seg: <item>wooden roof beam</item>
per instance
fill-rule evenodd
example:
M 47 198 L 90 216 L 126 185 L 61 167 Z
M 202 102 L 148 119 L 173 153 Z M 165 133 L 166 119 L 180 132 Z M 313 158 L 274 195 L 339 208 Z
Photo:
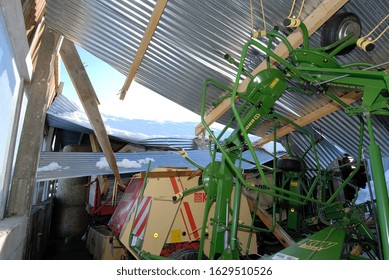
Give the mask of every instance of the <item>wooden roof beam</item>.
M 100 113 L 98 107 L 98 102 L 95 92 L 88 75 L 81 60 L 74 44 L 70 41 L 64 38 L 60 52 L 62 59 L 82 104 L 102 150 L 106 157 L 108 163 L 115 176 L 116 179 L 119 185 L 123 185 L 120 175 L 115 157 Z
M 334 101 L 298 119 L 294 122 L 301 127 L 305 126 L 317 120 L 338 110 L 342 108 L 340 104 Z M 339 98 L 348 105 L 358 100 L 362 97 L 362 93 L 350 92 Z M 296 130 L 296 127 L 288 124 L 276 130 L 276 138 L 279 138 L 288 134 Z M 263 137 L 257 141 L 253 142 L 253 147 L 257 148 L 261 146 L 274 140 L 274 135 L 270 133 L 270 135 Z
M 154 33 L 156 29 L 163 12 L 168 0 L 157 0 L 156 4 L 153 11 L 147 27 L 144 35 L 138 49 L 124 84 L 121 90 L 120 99 L 123 100 L 136 74 L 145 54 Z
M 304 21 L 310 35 L 317 31 L 322 25 L 344 5 L 349 1 L 347 0 L 324 0 Z M 230 99 L 225 99 L 208 114 L 205 118 L 206 123 L 209 125 L 216 121 L 231 108 L 231 103 Z M 303 40 L 302 34 L 299 28 L 297 28 L 288 36 L 288 40 L 295 49 L 302 44 Z M 275 49 L 274 53 L 283 58 L 286 58 L 289 54 L 288 50 L 284 43 L 281 42 Z M 245 92 L 250 81 L 247 77 L 238 87 L 238 92 Z M 252 75 L 254 76 L 266 68 L 266 63 L 264 60 L 257 68 L 253 70 Z M 195 134 L 200 135 L 204 129 L 203 123 L 199 123 L 195 129 Z M 279 64 L 275 61 L 273 61 L 271 66 L 273 67 Z

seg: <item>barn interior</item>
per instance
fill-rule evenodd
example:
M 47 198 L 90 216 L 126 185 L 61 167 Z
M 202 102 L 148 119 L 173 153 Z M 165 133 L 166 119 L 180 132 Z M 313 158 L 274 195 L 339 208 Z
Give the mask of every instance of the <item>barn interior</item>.
M 389 5 L 387 0 L 282 0 L 272 1 L 236 0 L 232 1 L 128 0 L 119 1 L 101 0 L 26 0 L 14 1 L 0 0 L 0 87 L 1 91 L 0 232 L 0 260 L 82 259 L 101 260 L 220 259 L 389 260 L 389 202 L 387 184 L 389 180 L 389 51 Z M 178 112 L 174 122 L 129 120 L 115 128 L 113 118 L 100 113 L 102 106 L 114 108 L 117 100 L 124 102 L 134 94 L 134 83 L 197 115 L 198 122 L 183 122 Z M 111 67 L 109 71 L 120 73 L 124 77 L 107 99 L 102 97 L 92 81 L 91 68 L 83 61 L 85 53 Z M 111 85 L 110 73 L 100 72 L 100 80 Z M 80 102 L 76 105 L 66 94 L 72 88 Z M 147 111 L 152 109 L 147 101 L 134 105 Z M 62 82 L 65 76 L 70 84 Z

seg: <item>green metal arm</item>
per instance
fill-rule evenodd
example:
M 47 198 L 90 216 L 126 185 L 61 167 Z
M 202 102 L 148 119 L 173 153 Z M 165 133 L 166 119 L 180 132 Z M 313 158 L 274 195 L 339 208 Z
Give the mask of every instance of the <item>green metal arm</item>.
M 245 188 L 257 191 L 269 195 L 284 199 L 301 205 L 305 205 L 308 201 L 324 205 L 327 203 L 309 197 L 294 193 L 279 187 L 270 184 L 267 180 L 262 167 L 256 154 L 249 138 L 242 123 L 240 125 L 247 144 L 256 165 L 264 184 L 269 190 L 263 189 L 259 189 L 255 187 L 250 186 L 245 180 L 242 175 L 235 166 L 236 154 L 231 154 L 227 149 L 219 140 L 220 137 L 215 137 L 213 132 L 208 125 L 204 117 L 205 109 L 205 103 L 207 91 L 207 86 L 211 80 L 207 80 L 203 82 L 201 117 L 202 123 L 209 134 L 214 140 L 216 146 L 221 153 L 236 177 L 242 183 Z M 235 108 L 236 112 L 235 119 L 237 119 L 238 123 L 242 121 L 239 116 L 239 111 Z M 235 100 L 234 96 L 230 96 L 232 100 Z M 310 195 L 314 192 L 311 190 Z
M 252 38 L 243 47 L 239 64 L 228 55 L 227 60 L 238 68 L 236 78 L 232 89 L 215 80 L 209 79 L 204 81 L 202 90 L 201 121 L 209 135 L 214 141 L 215 148 L 222 154 L 222 160 L 217 165 L 213 159 L 210 169 L 219 167 L 235 178 L 235 188 L 233 208 L 229 208 L 232 186 L 230 181 L 217 172 L 209 178 L 214 184 L 213 188 L 203 187 L 208 192 L 205 212 L 203 221 L 202 236 L 204 236 L 209 213 L 211 206 L 216 203 L 216 212 L 213 219 L 215 239 L 211 249 L 213 257 L 220 249 L 219 242 L 223 242 L 226 253 L 222 253 L 225 258 L 235 258 L 238 247 L 236 239 L 237 228 L 242 227 L 258 231 L 262 230 L 253 226 L 240 226 L 237 222 L 242 187 L 288 201 L 297 205 L 304 205 L 310 202 L 324 206 L 330 205 L 359 169 L 360 163 L 364 130 L 363 122 L 361 119 L 357 167 L 330 198 L 325 201 L 313 198 L 314 190 L 321 175 L 321 169 L 313 137 L 303 128 L 286 118 L 273 112 L 273 107 L 286 88 L 286 74 L 291 79 L 317 87 L 317 91 L 323 91 L 331 98 L 353 114 L 370 113 L 384 113 L 386 109 L 389 115 L 388 97 L 384 93 L 388 91 L 389 79 L 387 71 L 377 71 L 355 70 L 349 68 L 357 66 L 365 66 L 365 63 L 355 63 L 342 66 L 332 57 L 342 50 L 356 42 L 348 37 L 325 48 L 309 49 L 308 32 L 305 26 L 302 22 L 300 26 L 303 33 L 303 44 L 302 48 L 294 50 L 288 40 L 276 30 L 269 32 L 269 43 L 267 47 Z M 315 178 L 305 195 L 269 183 L 248 135 L 257 124 L 267 118 L 278 118 L 305 132 L 310 139 L 312 145 L 319 176 Z M 207 87 L 212 84 L 229 92 L 223 99 L 230 98 L 233 116 L 219 136 L 215 136 L 205 120 L 205 103 L 207 92 Z M 377 160 L 372 162 L 378 171 L 373 171 L 375 179 L 380 183 L 376 194 L 385 197 L 379 201 L 378 214 L 380 221 L 385 227 L 381 231 L 381 235 L 388 240 L 382 242 L 384 249 L 384 258 L 389 258 L 389 234 L 388 229 L 389 209 L 385 182 L 380 182 L 383 176 L 382 163 Z M 234 165 L 244 150 L 249 150 L 262 180 L 266 188 L 258 188 L 251 186 L 245 181 L 240 168 Z M 243 68 L 248 49 L 253 46 L 267 55 L 267 68 L 254 76 Z M 336 86 L 364 92 L 363 107 L 352 107 L 346 104 L 334 94 L 326 91 L 328 86 Z M 270 46 L 273 38 L 279 38 L 287 47 L 291 55 L 291 61 L 282 58 L 272 51 Z M 371 156 L 380 157 L 380 152 L 374 142 L 374 134 L 369 121 L 368 123 L 370 139 L 372 143 L 369 149 Z M 251 80 L 245 93 L 237 93 L 242 74 L 248 76 Z M 234 122 L 238 125 L 231 135 L 222 143 L 221 138 Z M 275 69 L 270 69 L 270 58 L 276 60 L 287 74 Z M 201 257 L 204 244 L 203 237 L 200 241 L 200 248 L 199 257 Z M 238 97 L 244 101 L 238 109 L 236 101 Z M 329 54 L 323 51 L 333 49 Z M 224 236 L 218 230 L 225 230 Z M 228 239 L 227 243 L 219 239 Z M 231 215 L 232 221 L 228 222 Z

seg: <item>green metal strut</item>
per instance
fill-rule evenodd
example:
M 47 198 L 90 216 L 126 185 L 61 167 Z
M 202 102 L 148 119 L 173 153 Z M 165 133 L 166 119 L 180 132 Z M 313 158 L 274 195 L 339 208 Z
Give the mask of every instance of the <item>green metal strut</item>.
M 385 260 L 389 260 L 389 199 L 388 194 L 382 161 L 382 157 L 380 147 L 375 143 L 375 139 L 371 116 L 369 114 L 366 118 L 370 140 L 369 151 L 373 181 L 374 181 L 374 188 L 377 204 L 377 216 L 379 223 L 379 228 L 382 247 L 383 257 Z

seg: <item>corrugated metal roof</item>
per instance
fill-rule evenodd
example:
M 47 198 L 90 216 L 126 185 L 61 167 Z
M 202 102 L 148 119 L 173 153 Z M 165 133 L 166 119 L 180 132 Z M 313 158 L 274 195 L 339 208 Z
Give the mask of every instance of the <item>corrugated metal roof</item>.
M 337 111 L 317 121 L 313 124 L 315 128 L 323 132 L 325 138 L 333 144 L 338 146 L 346 152 L 355 157 L 357 156 L 357 149 L 359 141 L 360 122 L 357 117 L 349 117 L 342 111 Z M 375 141 L 380 147 L 384 157 L 389 157 L 389 143 L 388 130 L 380 120 L 380 119 L 373 116 L 374 129 L 375 133 Z M 363 145 L 363 149 L 366 150 L 370 142 L 365 121 L 365 129 Z M 369 158 L 368 154 L 365 155 Z
M 337 111 L 305 127 L 306 130 L 310 132 L 316 142 L 316 147 L 319 163 L 321 168 L 327 168 L 331 162 L 344 154 L 348 154 L 357 160 L 358 156 L 358 149 L 360 137 L 360 120 L 356 117 L 351 118 L 345 115 L 344 111 Z M 308 151 L 304 158 L 308 168 L 316 169 L 317 167 L 311 143 L 306 134 L 301 131 L 296 131 L 288 135 L 291 148 L 295 155 L 301 157 Z M 389 155 L 389 140 L 386 133 L 375 133 L 375 142 L 380 146 L 382 154 L 386 157 Z M 370 142 L 366 123 L 363 121 L 364 129 L 364 133 L 362 145 L 362 152 L 365 158 L 369 160 L 369 155 L 367 151 Z M 382 122 L 377 118 L 373 118 L 376 132 L 386 132 L 387 130 Z M 316 172 L 309 172 L 310 176 Z
M 292 133 L 288 136 L 288 140 L 291 147 L 290 147 L 293 152 L 292 157 L 297 157 L 303 159 L 308 169 L 307 174 L 311 177 L 318 175 L 316 171 L 320 166 L 320 169 L 325 169 L 329 167 L 330 163 L 344 154 L 345 152 L 338 147 L 337 147 L 309 126 L 304 128 L 312 135 L 314 143 L 314 149 L 310 139 L 309 139 L 307 135 L 301 131 L 296 131 Z M 316 159 L 320 165 L 317 165 Z
M 165 97 L 196 113 L 200 113 L 202 83 L 206 78 L 211 77 L 230 86 L 235 78 L 236 69 L 224 60 L 214 49 L 231 54 L 235 59 L 239 58 L 242 46 L 249 37 L 251 30 L 249 0 L 210 1 L 206 0 L 196 1 L 169 1 L 136 76 L 135 80 Z M 126 75 L 133 60 L 156 1 L 128 1 L 90 0 L 76 1 L 48 0 L 46 19 L 49 27 L 55 30 Z M 296 119 L 316 110 L 328 103 L 330 99 L 321 93 L 310 97 L 294 92 L 286 92 L 274 107 L 276 111 L 292 119 Z M 356 144 L 355 134 L 359 131 L 358 125 L 348 117 L 341 114 L 324 118 L 314 124 L 322 129 L 322 133 L 332 142 L 346 148 Z M 353 12 L 360 16 L 362 24 L 362 34 L 367 34 L 389 11 L 388 0 L 369 1 L 363 0 L 351 0 L 340 10 Z M 343 63 L 362 61 L 378 64 L 389 60 L 389 31 L 377 41 L 375 50 L 369 53 L 356 49 L 347 55 L 337 58 Z M 283 33 L 287 34 L 291 31 L 282 27 L 282 22 L 289 13 L 291 1 L 281 0 L 277 1 L 263 1 L 269 29 L 275 25 L 280 26 Z M 378 137 L 382 147 L 389 147 L 386 127 L 377 125 Z M 221 92 L 217 90 L 211 90 L 206 105 L 206 113 L 210 112 Z M 252 51 L 247 59 L 248 70 L 256 67 L 261 60 L 260 54 Z M 317 0 L 306 1 L 302 17 L 303 19 L 323 1 Z M 263 23 L 260 17 L 259 1 L 253 1 L 254 6 L 255 28 L 263 28 Z M 272 122 L 264 121 L 255 130 L 262 135 L 268 135 L 272 130 Z M 320 46 L 320 30 L 311 37 L 311 45 Z M 224 124 L 231 118 L 231 111 L 218 120 Z M 384 148 L 384 155 L 389 157 L 389 152 Z
M 113 174 L 111 169 L 103 162 L 104 153 L 62 152 L 41 152 L 36 179 L 37 182 L 49 180 L 88 176 Z M 150 168 L 161 167 L 184 167 L 192 169 L 198 169 L 186 160 L 177 152 L 172 152 L 148 152 L 126 153 L 115 153 L 115 157 L 118 163 L 120 173 L 124 174 L 141 172 L 147 170 L 148 165 L 145 161 L 151 161 Z M 209 151 L 199 150 L 193 151 L 187 151 L 188 157 L 197 164 L 204 167 L 212 160 Z M 265 163 L 272 160 L 272 156 L 265 152 L 259 150 L 256 152 L 260 162 Z M 253 165 L 243 161 L 242 168 L 246 169 L 253 168 Z M 141 166 L 128 168 L 122 166 L 135 166 L 136 161 Z M 244 153 L 244 157 L 250 160 L 250 155 Z M 217 154 L 216 159 L 220 160 L 221 156 Z
M 214 49 L 229 53 L 235 57 L 239 57 L 243 45 L 250 36 L 251 29 L 249 1 L 208 1 L 169 1 L 137 74 L 136 80 L 154 91 L 199 114 L 202 81 L 208 77 L 213 77 L 229 85 L 235 78 L 236 70 L 221 56 Z M 155 3 L 155 1 L 115 1 L 99 0 L 69 1 L 49 0 L 47 6 L 47 20 L 49 27 L 59 32 L 85 49 L 126 75 L 141 41 Z M 281 8 L 265 1 L 265 5 L 269 25 L 274 24 L 281 25 L 283 18 L 288 12 L 288 4 L 280 1 Z M 254 2 L 255 24 L 258 28 L 264 26 L 258 16 L 259 6 Z M 305 6 L 305 15 L 315 8 L 320 1 L 316 0 Z M 209 102 L 208 111 L 211 107 Z
M 158 93 L 194 112 L 200 113 L 200 101 L 201 85 L 205 78 L 212 77 L 228 85 L 234 80 L 236 69 L 215 52 L 214 48 L 238 58 L 243 45 L 249 37 L 251 29 L 249 0 L 219 1 L 198 0 L 200 1 L 169 1 L 167 5 L 136 77 L 137 81 Z M 119 1 L 97 0 L 71 1 L 49 0 L 47 6 L 47 21 L 50 28 L 56 30 L 88 51 L 126 75 L 142 38 L 156 1 Z M 363 34 L 368 33 L 389 10 L 386 0 L 376 1 L 352 0 L 341 9 L 357 13 L 362 18 Z M 269 28 L 275 25 L 282 27 L 282 21 L 289 13 L 290 5 L 289 1 L 263 1 Z M 382 62 L 389 58 L 385 47 L 389 40 L 385 34 L 378 43 L 377 50 L 369 55 L 359 50 L 341 59 L 345 61 L 360 60 Z M 283 102 L 290 105 L 294 99 L 297 107 L 294 111 L 304 110 L 311 111 L 322 104 L 311 102 L 300 96 L 286 96 Z M 263 24 L 260 15 L 259 1 L 254 1 L 254 10 L 255 27 L 262 28 Z M 322 1 L 312 0 L 305 4 L 302 18 L 306 17 Z M 312 45 L 319 45 L 319 36 L 312 36 Z M 212 108 L 209 101 L 207 111 Z M 254 56 L 247 60 L 256 60 Z M 285 29 L 285 33 L 290 31 Z

